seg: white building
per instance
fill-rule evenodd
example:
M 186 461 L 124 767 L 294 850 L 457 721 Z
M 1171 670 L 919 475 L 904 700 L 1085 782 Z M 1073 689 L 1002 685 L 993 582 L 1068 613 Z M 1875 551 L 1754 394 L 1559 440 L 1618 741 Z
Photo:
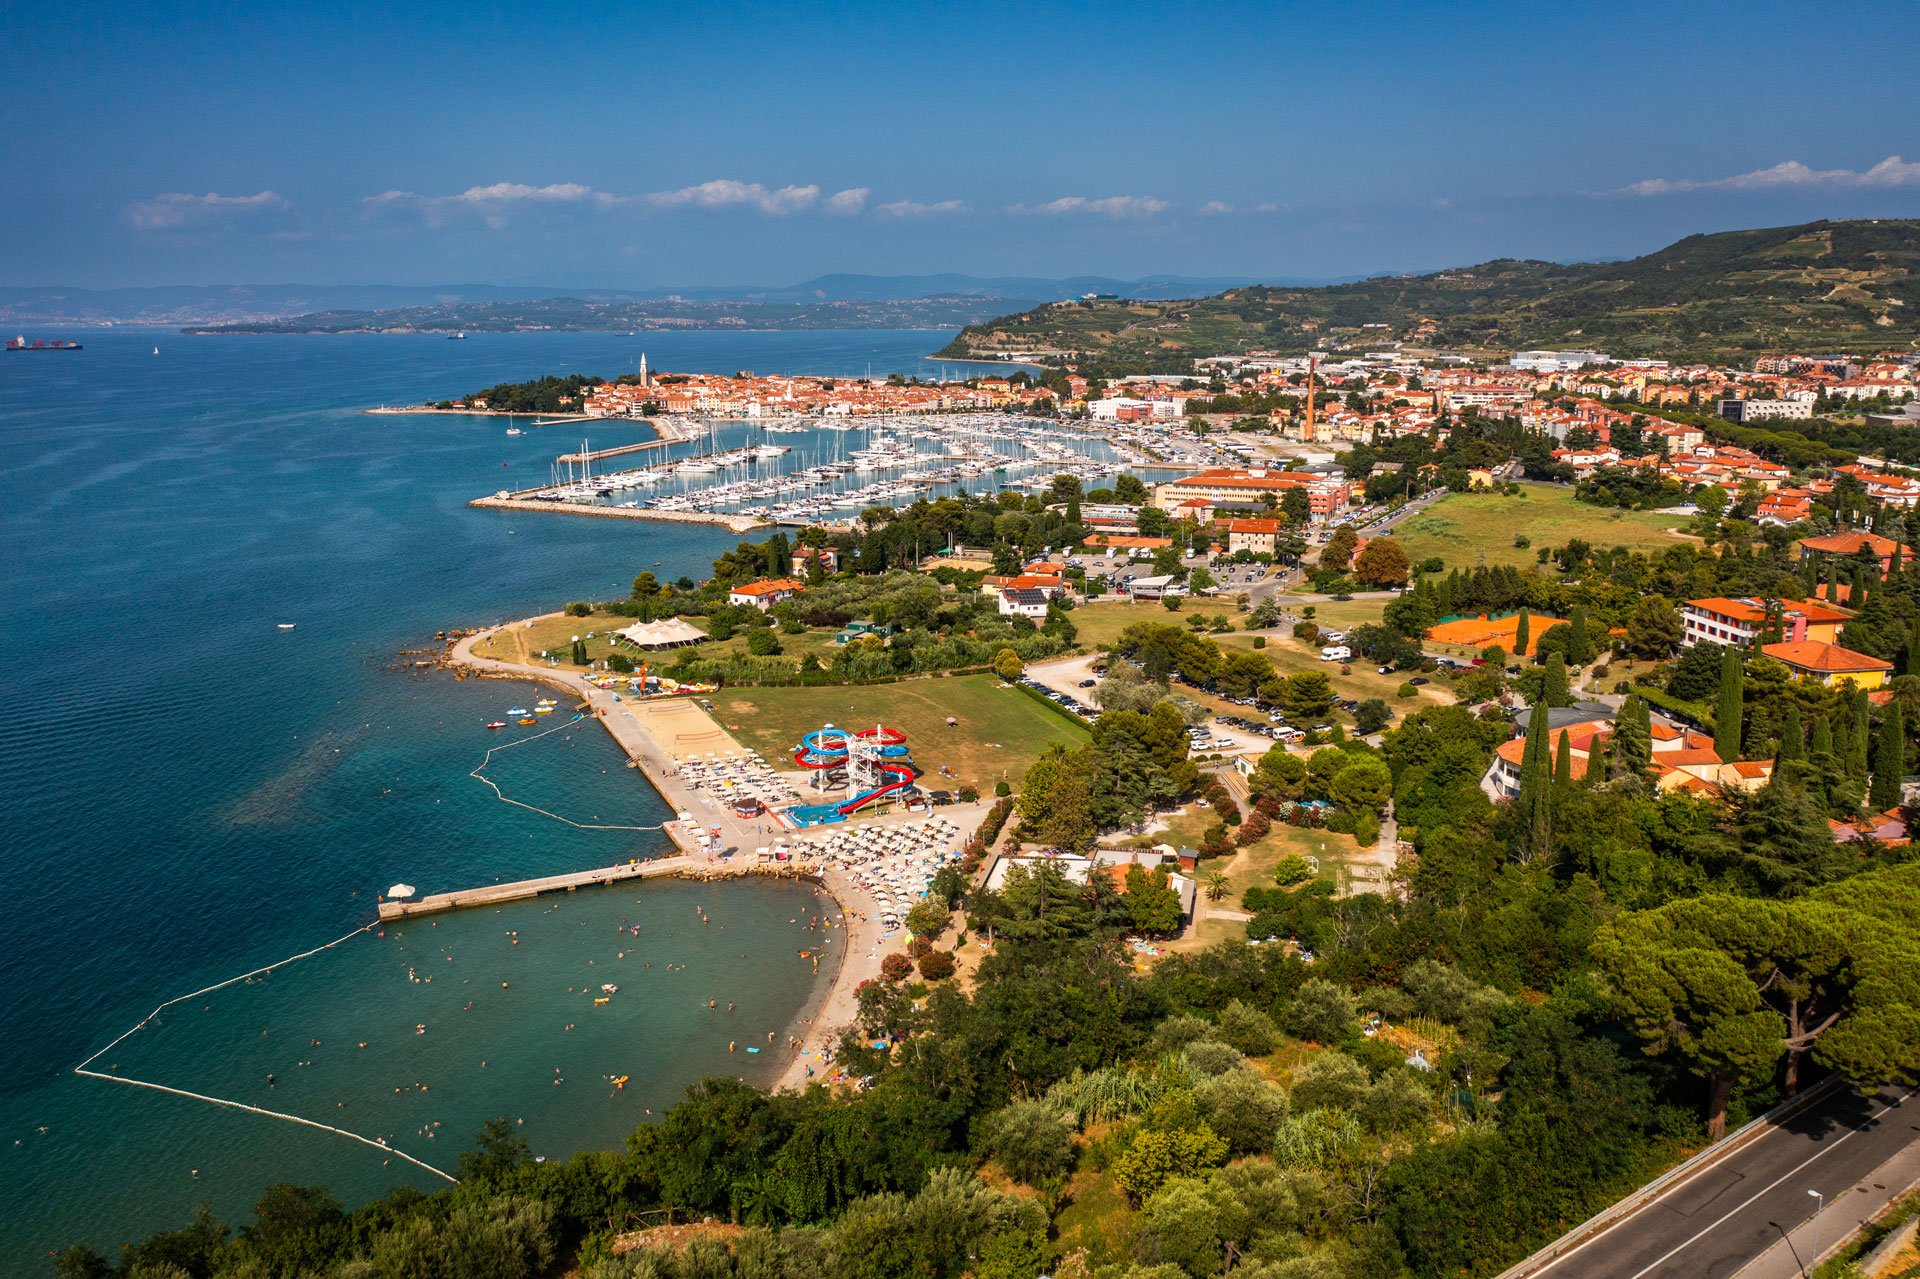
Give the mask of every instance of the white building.
M 1569 350 L 1563 351 L 1532 350 L 1515 352 L 1509 361 L 1513 368 L 1546 373 L 1555 372 L 1570 372 L 1588 365 L 1603 365 L 1611 363 L 1611 357 L 1593 350 Z

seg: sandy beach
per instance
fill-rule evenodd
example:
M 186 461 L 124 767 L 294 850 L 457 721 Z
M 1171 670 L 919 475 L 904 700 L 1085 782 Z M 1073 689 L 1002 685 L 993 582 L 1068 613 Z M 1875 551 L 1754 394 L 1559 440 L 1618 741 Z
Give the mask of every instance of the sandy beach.
M 546 683 L 590 705 L 601 723 L 677 813 L 693 818 L 683 830 L 668 829 L 687 856 L 688 873 L 727 871 L 723 864 L 694 851 L 686 829 L 720 825 L 725 843 L 747 853 L 768 839 L 766 819 L 742 820 L 708 793 L 689 788 L 677 774 L 677 754 L 654 735 L 665 732 L 661 720 L 676 729 L 689 719 L 708 723 L 723 741 L 737 745 L 697 704 L 682 698 L 671 704 L 687 708 L 665 717 L 657 709 L 669 703 L 616 703 L 611 692 L 589 684 L 579 672 L 479 657 L 473 651 L 474 645 L 524 622 L 475 632 L 452 645 L 450 661 L 493 677 L 531 679 Z M 906 948 L 904 929 L 884 939 L 870 899 L 836 866 L 824 866 L 807 875 L 831 896 L 844 922 L 834 974 L 805 1025 L 794 1028 L 794 1037 L 804 1040 L 770 1087 L 799 1089 L 811 1082 L 825 1082 L 831 1071 L 823 1065 L 822 1052 L 832 1047 L 858 1011 L 854 993 L 862 982 L 877 977 L 885 954 Z M 988 805 L 965 805 L 943 810 L 950 819 L 969 832 L 982 820 Z M 861 823 L 883 826 L 918 820 L 918 814 L 898 814 Z M 709 735 L 701 726 L 703 745 Z

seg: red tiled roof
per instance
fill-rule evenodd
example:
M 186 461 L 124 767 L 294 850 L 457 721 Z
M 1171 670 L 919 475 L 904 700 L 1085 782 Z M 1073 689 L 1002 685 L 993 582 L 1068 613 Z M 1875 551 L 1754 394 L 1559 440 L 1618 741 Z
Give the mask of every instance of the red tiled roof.
M 1741 621 L 1763 623 L 1766 619 L 1766 611 L 1758 601 L 1740 600 L 1721 597 L 1688 600 L 1688 606 Z M 1782 601 L 1782 606 L 1785 617 L 1804 617 L 1812 623 L 1851 621 L 1852 614 L 1815 603 L 1800 601 Z
M 1776 643 L 1762 646 L 1762 653 L 1797 669 L 1825 673 L 1844 673 L 1893 670 L 1892 663 L 1833 644 L 1814 641 Z
M 751 595 L 767 595 L 783 591 L 796 592 L 804 590 L 804 584 L 785 578 L 758 581 L 744 586 L 737 586 L 730 588 L 730 594 Z

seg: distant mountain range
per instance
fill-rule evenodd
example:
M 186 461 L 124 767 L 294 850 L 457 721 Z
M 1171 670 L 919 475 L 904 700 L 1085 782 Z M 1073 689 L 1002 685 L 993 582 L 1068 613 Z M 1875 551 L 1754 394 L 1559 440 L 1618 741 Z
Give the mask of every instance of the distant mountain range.
M 1542 346 L 1594 347 L 1613 355 L 1729 360 L 1775 351 L 1910 351 L 1920 345 L 1920 220 L 1844 220 L 1691 236 L 1654 253 L 1622 261 L 1570 264 L 1505 259 L 1421 275 L 1376 277 L 1315 287 L 1261 285 L 1229 288 L 1208 297 L 1175 301 L 1147 299 L 1062 304 L 1055 301 L 968 327 L 938 355 L 956 359 L 1007 351 L 1081 355 L 1136 368 L 1180 364 L 1195 357 L 1263 350 L 1292 355 L 1312 350 L 1369 350 L 1397 345 L 1482 353 Z
M 1164 275 L 1129 281 L 1093 276 L 1052 279 L 1028 277 L 980 277 L 958 274 L 895 276 L 829 274 L 789 286 L 650 286 L 631 288 L 571 288 L 549 285 L 264 285 L 168 286 L 98 290 L 64 287 L 0 287 L 0 324 L 140 324 L 178 326 L 247 325 L 313 315 L 368 314 L 402 310 L 569 299 L 586 304 L 661 302 L 767 304 L 810 304 L 852 302 L 904 302 L 925 299 L 992 299 L 1004 305 L 968 319 L 1093 292 L 1152 298 L 1189 297 L 1258 282 L 1256 277 L 1199 278 Z M 1278 277 L 1263 280 L 1271 285 L 1298 285 L 1335 282 Z

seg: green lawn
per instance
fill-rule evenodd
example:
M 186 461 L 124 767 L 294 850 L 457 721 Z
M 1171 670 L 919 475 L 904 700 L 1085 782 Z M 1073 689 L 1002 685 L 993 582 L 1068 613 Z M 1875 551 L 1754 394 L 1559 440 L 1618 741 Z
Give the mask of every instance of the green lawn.
M 947 766 L 956 785 L 972 784 L 986 791 L 1000 778 L 1015 782 L 1048 741 L 1060 740 L 1075 748 L 1087 739 L 1086 730 L 988 674 L 953 678 L 915 679 L 891 685 L 811 688 L 742 688 L 721 690 L 710 696 L 715 718 L 741 742 L 769 758 L 790 753 L 804 735 L 830 722 L 843 727 L 881 724 L 905 732 L 915 765 L 929 773 L 924 784 L 935 788 L 944 780 L 938 768 Z M 959 720 L 957 728 L 947 728 L 949 715 Z
M 1522 498 L 1482 493 L 1455 493 L 1394 530 L 1415 563 L 1437 555 L 1451 568 L 1471 569 L 1483 561 L 1488 565 L 1533 565 L 1540 548 L 1555 548 L 1578 536 L 1597 547 L 1617 546 L 1652 553 L 1676 544 L 1669 530 L 1684 522 L 1678 517 L 1601 508 L 1576 501 L 1571 489 L 1541 484 L 1522 484 Z M 1522 533 L 1531 539 L 1531 547 L 1516 548 L 1513 538 Z
M 1195 597 L 1182 600 L 1182 608 L 1177 611 L 1168 610 L 1161 603 L 1103 602 L 1081 604 L 1072 610 L 1070 617 L 1076 629 L 1076 644 L 1091 649 L 1108 650 L 1127 626 L 1143 621 L 1170 624 L 1185 628 L 1189 617 L 1197 613 L 1210 617 L 1225 615 L 1237 626 L 1244 625 L 1246 615 L 1236 607 L 1232 595 L 1216 597 Z

